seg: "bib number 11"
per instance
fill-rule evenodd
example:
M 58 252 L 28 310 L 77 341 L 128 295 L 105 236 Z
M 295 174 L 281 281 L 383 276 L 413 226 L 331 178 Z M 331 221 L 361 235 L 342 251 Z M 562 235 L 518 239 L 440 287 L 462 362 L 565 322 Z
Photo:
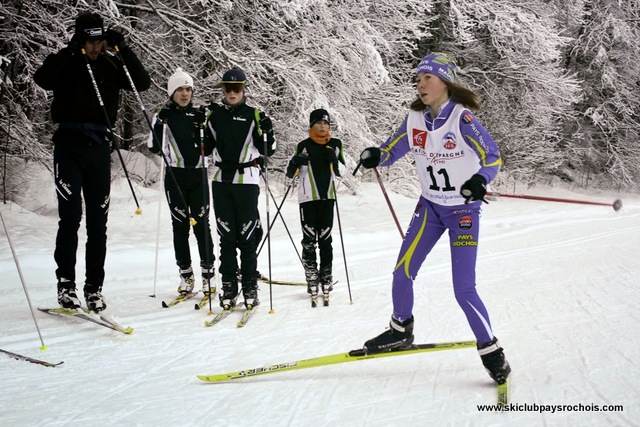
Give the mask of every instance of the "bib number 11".
M 432 166 L 427 166 L 427 170 L 429 173 L 432 183 L 429 188 L 435 191 L 455 191 L 456 189 L 455 187 L 451 186 L 449 178 L 447 172 L 444 168 L 437 170 L 437 174 L 443 177 L 445 186 L 441 188 L 438 184 L 436 177 L 434 174 L 434 170 Z

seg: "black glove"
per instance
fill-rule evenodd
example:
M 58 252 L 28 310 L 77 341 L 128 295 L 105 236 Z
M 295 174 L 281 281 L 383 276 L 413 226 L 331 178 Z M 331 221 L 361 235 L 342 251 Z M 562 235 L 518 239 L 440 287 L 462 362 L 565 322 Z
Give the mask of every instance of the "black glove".
M 205 111 L 202 109 L 198 109 L 198 110 L 194 112 L 193 119 L 194 123 L 198 125 L 198 126 L 203 124 L 205 122 L 206 118 Z
M 467 204 L 474 201 L 481 200 L 485 203 L 488 203 L 484 197 L 486 193 L 486 181 L 484 177 L 478 174 L 475 174 L 461 186 L 460 194 L 465 198 L 465 204 Z
M 168 118 L 170 114 L 170 109 L 168 108 L 161 108 L 157 113 L 158 119 L 164 123 Z
M 264 158 L 262 156 L 255 158 L 253 161 L 255 165 L 259 167 L 263 172 L 264 170 L 265 161 Z
M 108 29 L 104 34 L 104 38 L 110 47 L 114 48 L 116 45 L 120 48 L 125 47 L 125 39 L 124 35 L 120 32 L 116 30 L 112 29 Z
M 291 163 L 298 167 L 309 164 L 308 163 L 308 157 L 304 155 L 300 154 L 293 156 L 292 160 L 291 158 Z
M 360 157 L 360 161 L 363 167 L 370 169 L 378 166 L 380 160 L 381 154 L 381 150 L 376 147 L 369 147 L 362 151 Z
M 298 168 L 294 163 L 290 162 L 288 165 L 286 172 L 286 176 L 289 178 L 293 178 L 295 175 Z
M 273 124 L 271 118 L 261 113 L 261 116 L 259 124 L 260 124 L 260 129 L 265 133 L 271 133 L 273 130 Z
M 78 51 L 83 47 L 83 43 L 81 39 L 81 37 L 78 33 L 74 33 L 70 40 L 69 39 L 68 46 L 69 48 L 74 51 Z
M 338 159 L 334 149 L 331 147 L 326 147 L 324 154 L 327 161 L 331 163 L 337 163 Z

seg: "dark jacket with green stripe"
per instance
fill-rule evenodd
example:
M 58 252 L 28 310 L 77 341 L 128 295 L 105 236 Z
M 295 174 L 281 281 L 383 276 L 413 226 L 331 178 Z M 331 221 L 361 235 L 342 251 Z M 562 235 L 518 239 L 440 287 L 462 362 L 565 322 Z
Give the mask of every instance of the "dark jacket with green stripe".
M 260 114 L 259 110 L 246 104 L 244 98 L 239 104 L 232 106 L 225 103 L 220 104 L 214 103 L 210 105 L 206 125 L 206 129 L 213 143 L 213 181 L 226 183 L 259 185 L 260 177 L 260 168 L 263 162 L 260 155 L 271 156 L 275 150 L 275 139 L 272 131 L 264 134 L 259 126 Z M 264 138 L 266 134 L 266 145 Z

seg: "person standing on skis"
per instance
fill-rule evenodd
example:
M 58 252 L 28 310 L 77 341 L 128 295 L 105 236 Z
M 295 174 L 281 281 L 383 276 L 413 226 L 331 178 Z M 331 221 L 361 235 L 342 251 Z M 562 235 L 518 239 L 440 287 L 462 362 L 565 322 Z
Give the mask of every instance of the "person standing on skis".
M 485 201 L 486 185 L 494 179 L 501 164 L 500 152 L 494 140 L 470 110 L 480 109 L 478 95 L 457 83 L 456 63 L 445 53 L 434 52 L 424 57 L 416 69 L 416 86 L 418 97 L 411 105 L 411 110 L 398 130 L 382 146 L 366 148 L 361 155 L 361 163 L 364 168 L 388 167 L 409 152 L 413 154 L 422 191 L 405 237 L 394 269 L 392 290 L 393 310 L 389 329 L 364 344 L 364 351 L 371 354 L 411 347 L 414 338 L 413 283 L 423 262 L 443 233 L 448 231 L 452 264 L 454 294 L 468 321 L 477 341 L 478 350 L 484 365 L 493 380 L 500 384 L 505 382 L 511 370 L 500 344 L 494 335 L 488 313 L 476 290 L 475 276 L 481 205 Z
M 212 193 L 217 231 L 220 237 L 220 264 L 219 269 L 222 285 L 222 293 L 220 297 L 220 305 L 226 309 L 233 307 L 239 294 L 238 283 L 238 270 L 242 278 L 242 290 L 245 306 L 249 308 L 259 305 L 257 279 L 257 249 L 261 226 L 258 214 L 258 203 L 261 168 L 264 163 L 262 156 L 271 156 L 275 151 L 275 142 L 272 119 L 259 110 L 246 104 L 245 87 L 247 80 L 244 71 L 239 68 L 232 68 L 224 73 L 221 82 L 224 97 L 221 103 L 211 103 L 205 127 L 213 143 L 213 172 Z M 240 253 L 240 267 L 238 267 L 238 249 Z
M 309 294 L 316 297 L 320 285 L 324 295 L 333 289 L 332 265 L 333 255 L 331 234 L 334 220 L 335 188 L 335 177 L 343 174 L 346 169 L 341 140 L 334 138 L 330 135 L 331 122 L 329 113 L 323 109 L 317 109 L 311 112 L 309 120 L 309 137 L 298 144 L 288 164 L 286 176 L 292 179 L 298 171 L 299 177 L 298 198 L 303 235 L 302 244 L 302 258 Z M 319 269 L 317 259 L 316 246 L 319 250 Z
M 124 36 L 115 30 L 104 30 L 102 18 L 98 14 L 85 12 L 78 15 L 75 21 L 75 32 L 68 45 L 56 53 L 50 54 L 33 76 L 35 83 L 43 89 L 53 91 L 53 100 L 51 106 L 51 118 L 58 126 L 52 138 L 54 145 L 53 157 L 55 186 L 57 195 L 59 220 L 54 256 L 57 266 L 55 274 L 57 278 L 58 302 L 62 308 L 77 309 L 81 305 L 76 292 L 76 276 L 75 271 L 78 234 L 84 200 L 87 239 L 86 248 L 86 278 L 83 290 L 87 307 L 94 312 L 99 312 L 107 308 L 102 292 L 105 274 L 104 267 L 106 252 L 106 227 L 109 208 L 111 175 L 110 170 L 111 141 L 114 137 L 109 126 L 115 123 L 118 112 L 120 89 L 132 90 L 123 67 L 125 64 L 138 91 L 149 89 L 151 83 L 149 75 L 135 54 L 125 43 Z M 91 68 L 103 101 L 101 106 L 87 67 L 87 62 Z M 107 46 L 119 48 L 124 65 L 119 56 L 109 55 L 106 51 Z
M 180 67 L 168 78 L 167 89 L 169 100 L 153 117 L 153 129 L 148 142 L 150 151 L 157 153 L 162 152 L 170 168 L 165 174 L 164 187 L 171 214 L 175 257 L 181 279 L 178 292 L 185 295 L 193 292 L 195 280 L 189 246 L 190 220 L 194 218 L 193 231 L 196 237 L 202 273 L 202 292 L 206 295 L 209 291 L 214 273 L 214 261 L 213 244 L 208 223 L 210 209 L 208 184 L 206 178 L 207 158 L 213 150 L 210 139 L 204 137 L 205 109 L 193 106 L 192 99 L 194 86 L 192 77 Z

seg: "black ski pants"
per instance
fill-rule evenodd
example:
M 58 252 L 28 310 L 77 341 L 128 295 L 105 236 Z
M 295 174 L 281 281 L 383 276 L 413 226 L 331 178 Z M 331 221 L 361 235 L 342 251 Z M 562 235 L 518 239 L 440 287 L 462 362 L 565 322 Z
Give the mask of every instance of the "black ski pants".
M 334 200 L 331 199 L 327 200 L 318 200 L 301 203 L 299 206 L 301 224 L 303 233 L 302 246 L 302 256 L 305 266 L 311 266 L 312 268 L 317 265 L 316 246 L 318 246 L 320 259 L 320 271 L 328 268 L 330 272 L 333 259 L 332 242 L 332 238 L 331 234 L 334 220 Z
M 82 216 L 82 204 L 84 199 L 87 241 L 85 257 L 86 261 L 86 285 L 92 288 L 101 289 L 105 277 L 104 265 L 106 256 L 107 224 L 110 196 L 110 147 L 108 142 L 97 143 L 93 142 L 61 142 L 54 145 L 54 174 L 58 205 L 59 220 L 54 257 L 57 264 L 56 275 L 58 279 L 62 277 L 75 281 L 76 254 L 78 245 L 78 232 Z
M 215 260 L 209 222 L 209 215 L 210 209 L 208 184 L 203 176 L 203 169 L 172 168 L 171 171 L 176 181 L 170 177 L 168 171 L 165 175 L 165 193 L 171 214 L 173 235 L 173 241 L 176 263 L 182 269 L 186 269 L 192 265 L 189 241 L 189 235 L 191 226 L 189 218 L 193 217 L 196 223 L 192 228 L 197 241 L 200 263 L 201 267 L 211 268 Z
M 236 184 L 214 182 L 212 184 L 212 192 L 217 231 L 220 237 L 220 265 L 219 270 L 223 284 L 227 282 L 236 283 L 238 267 L 237 252 L 240 251 L 240 270 L 242 277 L 249 281 L 248 285 L 255 284 L 255 276 L 257 268 L 257 247 L 258 243 L 256 231 L 259 226 L 258 208 L 259 186 L 252 184 Z

